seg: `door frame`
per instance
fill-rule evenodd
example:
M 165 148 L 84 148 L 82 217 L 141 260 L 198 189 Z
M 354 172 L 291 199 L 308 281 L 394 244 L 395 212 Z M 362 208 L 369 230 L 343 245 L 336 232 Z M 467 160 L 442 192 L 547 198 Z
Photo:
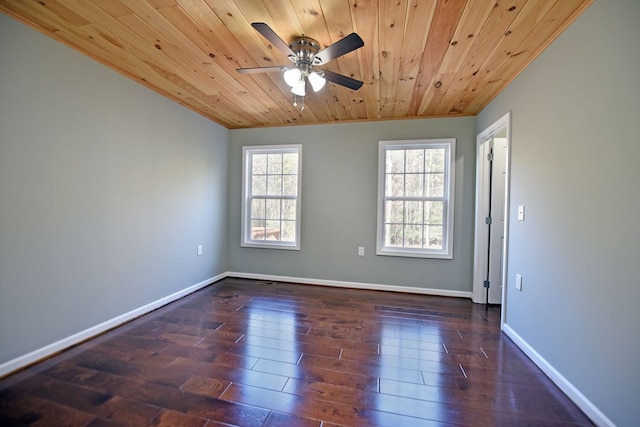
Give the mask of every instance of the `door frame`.
M 473 287 L 473 302 L 478 303 L 485 303 L 485 295 L 484 281 L 487 273 L 486 260 L 488 237 L 485 231 L 485 221 L 489 203 L 488 198 L 488 192 L 483 190 L 489 185 L 489 171 L 487 157 L 489 153 L 487 141 L 505 128 L 507 142 L 504 213 L 505 223 L 502 268 L 502 279 L 503 287 L 502 292 L 501 307 L 503 322 L 506 304 L 507 276 L 508 263 L 507 265 L 508 247 L 510 175 L 511 171 L 510 159 L 511 147 L 511 114 L 510 111 L 477 135 L 476 142 L 476 194 L 475 217 L 474 262 Z

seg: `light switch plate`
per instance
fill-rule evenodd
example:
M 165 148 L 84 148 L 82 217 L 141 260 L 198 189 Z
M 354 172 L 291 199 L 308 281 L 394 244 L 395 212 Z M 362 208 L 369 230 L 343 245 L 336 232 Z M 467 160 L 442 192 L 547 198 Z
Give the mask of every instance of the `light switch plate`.
M 523 205 L 519 205 L 518 208 L 518 220 L 520 221 L 524 221 L 525 217 L 525 206 Z
M 516 274 L 515 286 L 517 290 L 523 291 L 522 290 L 522 275 L 518 274 Z

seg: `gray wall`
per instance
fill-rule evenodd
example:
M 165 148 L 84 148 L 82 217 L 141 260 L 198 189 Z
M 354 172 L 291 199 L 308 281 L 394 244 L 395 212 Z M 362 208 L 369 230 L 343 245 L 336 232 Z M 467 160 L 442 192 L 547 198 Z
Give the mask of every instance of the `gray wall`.
M 638 265 L 640 253 L 640 197 L 640 166 L 640 4 L 637 0 L 597 1 L 478 117 L 478 130 L 482 130 L 508 111 L 512 111 L 512 155 L 509 266 L 506 323 L 618 426 L 640 425 L 638 401 L 640 394 L 640 284 Z M 515 221 L 518 204 L 526 204 L 526 221 Z M 514 287 L 515 273 L 523 274 L 523 290 L 519 293 Z
M 0 363 L 10 360 L 212 277 L 226 270 L 227 130 L 121 76 L 0 13 Z M 204 256 L 196 257 L 196 244 L 204 244 Z
M 229 150 L 229 269 L 236 272 L 268 274 L 301 278 L 431 288 L 470 292 L 472 279 L 475 148 L 475 118 L 460 118 L 315 125 L 281 128 L 231 130 Z M 442 138 L 457 137 L 454 249 L 454 260 L 438 260 L 375 256 L 376 226 L 378 141 L 388 139 Z M 241 179 L 241 154 L 243 145 L 285 144 L 302 143 L 302 210 L 301 251 L 291 251 L 245 248 L 240 247 Z M 357 246 L 365 246 L 365 257 L 357 257 Z

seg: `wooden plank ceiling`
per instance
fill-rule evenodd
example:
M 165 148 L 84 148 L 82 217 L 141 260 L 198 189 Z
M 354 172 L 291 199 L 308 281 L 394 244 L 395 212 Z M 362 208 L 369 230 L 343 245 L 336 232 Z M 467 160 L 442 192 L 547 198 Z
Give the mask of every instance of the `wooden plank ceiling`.
M 475 115 L 485 106 L 589 6 L 590 0 L 0 0 L 0 10 L 175 101 L 230 129 L 281 125 L 407 118 Z M 364 81 L 364 86 L 356 92 L 329 82 L 320 92 L 306 94 L 304 110 L 293 106 L 291 93 L 280 72 L 264 74 L 238 74 L 237 67 L 292 65 L 284 54 L 273 47 L 251 26 L 251 22 L 265 22 L 286 42 L 302 34 L 314 38 L 324 48 L 354 31 L 363 38 L 365 46 L 327 64 L 325 68 Z

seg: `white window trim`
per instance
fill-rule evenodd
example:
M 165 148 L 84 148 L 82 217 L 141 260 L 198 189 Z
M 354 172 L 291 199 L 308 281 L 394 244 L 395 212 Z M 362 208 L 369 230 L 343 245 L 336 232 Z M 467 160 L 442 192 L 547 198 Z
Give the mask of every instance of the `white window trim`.
M 440 139 L 396 140 L 379 141 L 378 172 L 378 198 L 376 254 L 386 256 L 415 257 L 424 258 L 453 259 L 454 216 L 455 180 L 455 158 L 456 138 L 442 138 Z M 443 246 L 442 250 L 384 247 L 384 217 L 386 148 L 405 149 L 415 148 L 416 145 L 426 145 L 434 147 L 443 147 L 448 148 L 449 161 L 445 163 L 445 192 L 446 198 L 444 215 L 446 222 L 443 228 Z
M 287 250 L 300 250 L 301 210 L 301 198 L 302 144 L 288 144 L 281 145 L 244 146 L 242 154 L 242 210 L 241 233 L 241 247 L 246 247 Z M 251 171 L 250 158 L 249 154 L 266 154 L 275 152 L 280 153 L 298 153 L 298 182 L 297 197 L 290 196 L 296 200 L 296 242 L 257 240 L 251 239 L 251 214 L 249 208 L 249 199 L 251 194 L 249 186 L 250 182 L 247 171 Z

